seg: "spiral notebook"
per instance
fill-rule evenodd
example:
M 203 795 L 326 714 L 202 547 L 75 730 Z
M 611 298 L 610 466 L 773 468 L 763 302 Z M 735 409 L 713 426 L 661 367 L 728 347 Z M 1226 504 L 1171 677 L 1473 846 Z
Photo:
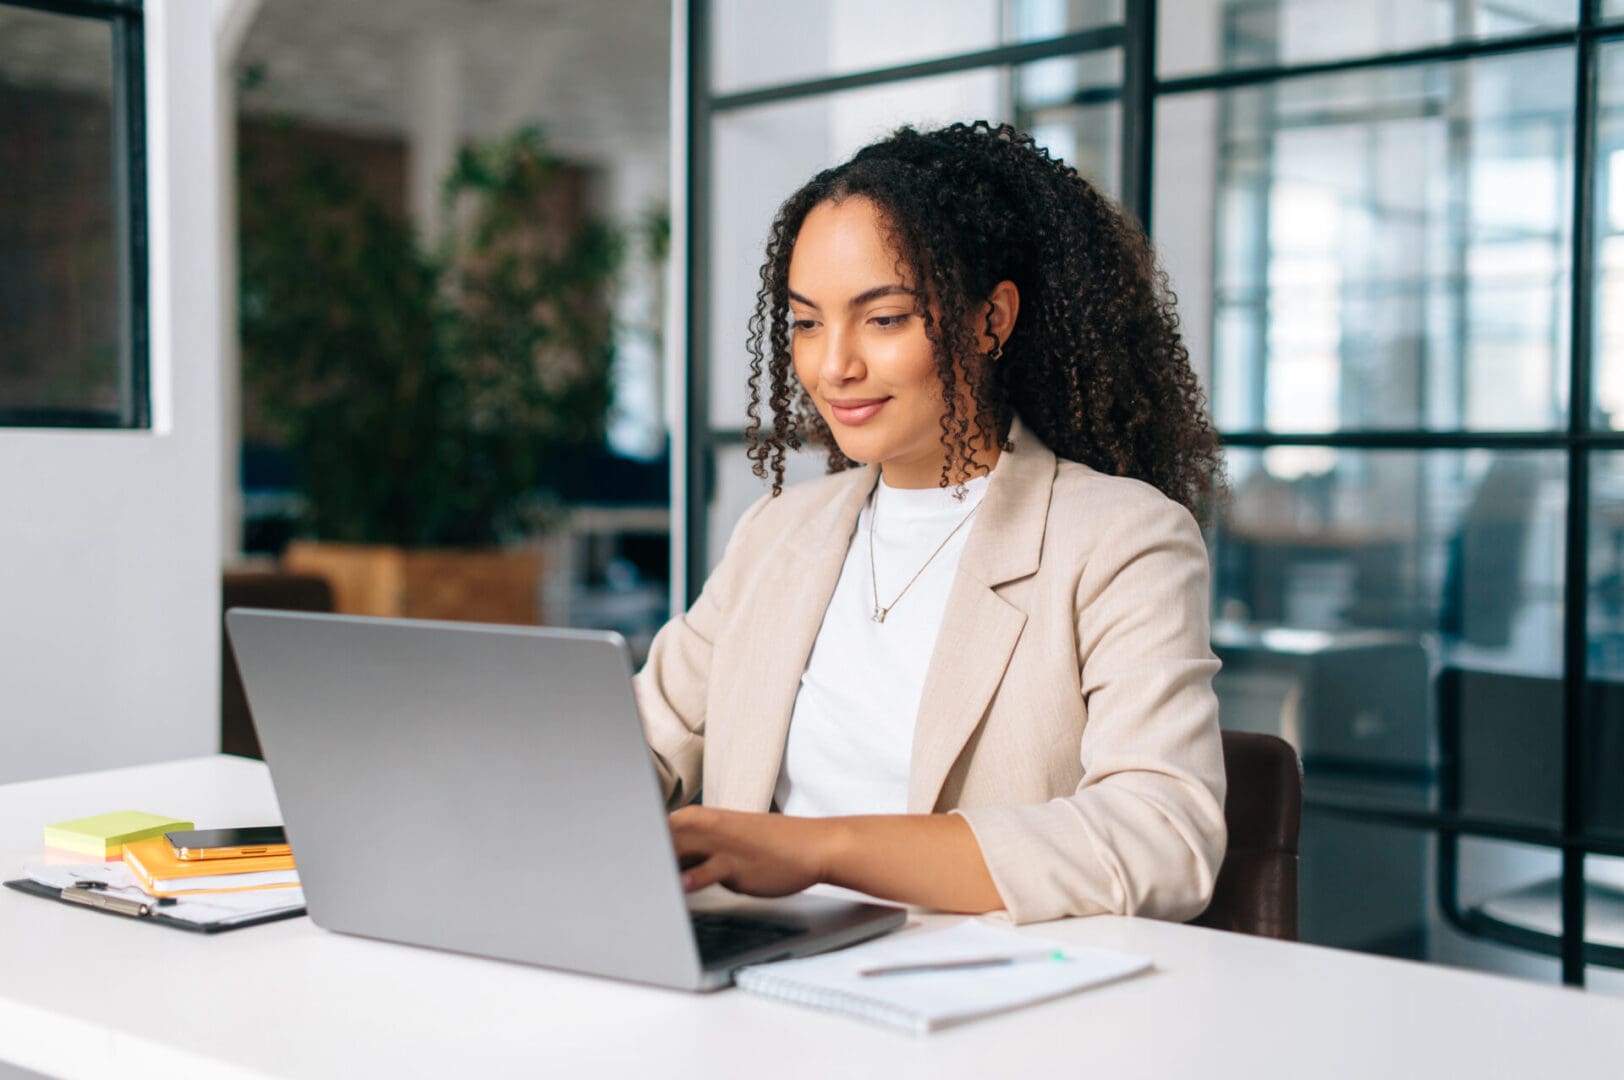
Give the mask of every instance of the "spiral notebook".
M 1150 970 L 1152 962 L 1146 957 L 1037 938 L 986 922 L 967 920 L 946 929 L 897 935 L 833 953 L 743 968 L 736 977 L 737 986 L 746 991 L 900 1027 L 920 1034 L 1051 999 Z

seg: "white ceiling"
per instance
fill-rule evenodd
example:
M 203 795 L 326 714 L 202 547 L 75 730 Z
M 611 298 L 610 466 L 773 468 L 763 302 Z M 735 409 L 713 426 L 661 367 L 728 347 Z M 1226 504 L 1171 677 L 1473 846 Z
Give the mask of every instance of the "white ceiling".
M 670 0 L 263 0 L 243 40 L 237 70 L 253 67 L 264 79 L 239 96 L 244 113 L 289 115 L 327 126 L 362 132 L 404 134 L 409 69 L 425 35 L 446 35 L 461 60 L 460 118 L 463 135 L 480 138 L 507 132 L 526 120 L 543 125 L 558 151 L 578 159 L 610 161 L 624 156 L 665 157 L 668 141 Z M 104 22 L 0 7 L 0 74 L 22 84 L 102 90 L 108 85 L 110 37 Z
M 238 69 L 255 68 L 264 80 L 241 94 L 242 111 L 257 114 L 289 114 L 335 127 L 358 131 L 404 133 L 409 67 L 420 54 L 419 41 L 426 35 L 447 35 L 461 60 L 460 118 L 464 135 L 478 138 L 503 133 L 525 121 L 541 123 L 560 152 L 587 159 L 614 157 L 627 147 L 668 142 L 670 0 L 265 0 L 244 39 Z

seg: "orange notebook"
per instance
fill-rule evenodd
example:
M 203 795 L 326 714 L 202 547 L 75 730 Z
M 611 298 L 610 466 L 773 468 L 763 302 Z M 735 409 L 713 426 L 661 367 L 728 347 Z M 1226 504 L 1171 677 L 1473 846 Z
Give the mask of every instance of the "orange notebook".
M 167 840 L 162 836 L 125 845 L 123 851 L 124 862 L 132 870 L 148 892 L 155 896 L 167 896 L 297 886 L 299 881 L 293 855 L 265 856 L 202 860 L 179 860 Z

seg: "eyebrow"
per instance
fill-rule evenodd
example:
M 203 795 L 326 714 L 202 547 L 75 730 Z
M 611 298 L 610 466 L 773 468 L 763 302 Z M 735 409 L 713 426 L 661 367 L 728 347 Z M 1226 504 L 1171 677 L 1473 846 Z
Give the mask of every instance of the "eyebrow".
M 848 303 L 848 308 L 856 308 L 880 298 L 893 295 L 913 296 L 913 292 L 902 285 L 893 283 L 874 287 L 863 292 L 852 298 Z M 815 310 L 821 310 L 818 304 L 790 289 L 787 296 L 792 300 Z

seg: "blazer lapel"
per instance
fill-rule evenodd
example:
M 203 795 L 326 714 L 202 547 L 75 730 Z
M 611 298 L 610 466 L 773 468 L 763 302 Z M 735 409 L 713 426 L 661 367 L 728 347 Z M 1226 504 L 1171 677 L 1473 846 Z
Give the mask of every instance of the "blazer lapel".
M 983 717 L 1003 677 L 1028 616 L 997 593 L 997 587 L 1038 571 L 1056 464 L 1055 456 L 1016 421 L 1011 430 L 1012 449 L 1001 456 L 962 556 L 929 667 L 914 730 L 908 801 L 909 813 L 932 813 L 946 778 Z
M 877 470 L 871 466 L 853 470 L 849 481 L 790 538 L 746 599 L 756 623 L 728 677 L 732 683 L 720 699 L 729 701 L 729 724 L 711 724 L 707 733 L 704 803 L 738 810 L 765 811 L 770 808 L 800 681 L 846 558 L 857 518 L 877 479 Z

